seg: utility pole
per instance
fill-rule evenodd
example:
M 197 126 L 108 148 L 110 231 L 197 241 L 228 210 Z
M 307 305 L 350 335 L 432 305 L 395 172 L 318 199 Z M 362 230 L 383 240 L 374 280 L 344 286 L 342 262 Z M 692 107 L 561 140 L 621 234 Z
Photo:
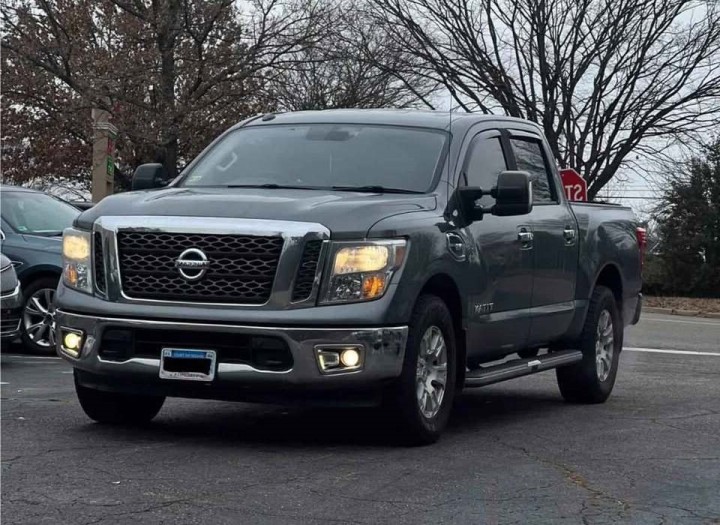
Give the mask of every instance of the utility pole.
M 113 193 L 114 186 L 115 143 L 118 130 L 110 121 L 110 112 L 97 108 L 92 108 L 93 134 L 92 175 L 92 202 L 97 203 L 105 197 Z

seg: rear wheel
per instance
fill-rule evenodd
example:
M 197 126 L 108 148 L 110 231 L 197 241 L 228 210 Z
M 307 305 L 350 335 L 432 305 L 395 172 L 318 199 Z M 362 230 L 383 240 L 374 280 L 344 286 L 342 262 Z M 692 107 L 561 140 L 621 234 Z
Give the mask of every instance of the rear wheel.
M 452 317 L 445 303 L 436 296 L 426 295 L 420 297 L 414 309 L 410 325 L 402 374 L 388 394 L 385 405 L 389 410 L 404 442 L 411 445 L 419 445 L 432 443 L 438 440 L 448 421 L 454 398 L 456 378 L 456 348 Z
M 585 324 L 580 341 L 580 349 L 584 355 L 582 361 L 574 365 L 558 368 L 556 372 L 558 383 L 562 395 L 567 401 L 585 403 L 602 403 L 610 396 L 616 380 L 620 352 L 622 348 L 623 328 L 621 316 L 613 293 L 607 287 L 597 286 L 592 295 Z
M 149 422 L 157 415 L 164 403 L 166 397 L 127 394 L 103 391 L 83 386 L 79 382 L 75 371 L 75 386 L 78 399 L 82 408 L 88 417 L 100 423 L 113 424 L 140 424 Z

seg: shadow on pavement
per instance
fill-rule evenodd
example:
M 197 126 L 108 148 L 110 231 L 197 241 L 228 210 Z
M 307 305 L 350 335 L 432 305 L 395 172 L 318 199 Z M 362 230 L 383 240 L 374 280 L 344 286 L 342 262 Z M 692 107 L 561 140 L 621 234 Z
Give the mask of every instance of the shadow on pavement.
M 77 438 L 94 440 L 101 436 L 104 440 L 134 443 L 141 441 L 199 444 L 206 446 L 231 447 L 270 444 L 291 448 L 314 448 L 328 446 L 396 447 L 402 444 L 391 422 L 380 409 L 356 408 L 287 408 L 231 403 L 212 403 L 204 410 L 202 402 L 193 403 L 192 408 L 183 407 L 181 415 L 174 408 L 166 409 L 149 425 L 133 428 L 108 426 L 90 423 L 76 428 Z M 473 432 L 496 430 L 506 424 L 516 423 L 525 413 L 532 412 L 537 418 L 548 412 L 561 411 L 567 407 L 557 394 L 538 394 L 493 392 L 465 394 L 458 400 L 444 439 Z

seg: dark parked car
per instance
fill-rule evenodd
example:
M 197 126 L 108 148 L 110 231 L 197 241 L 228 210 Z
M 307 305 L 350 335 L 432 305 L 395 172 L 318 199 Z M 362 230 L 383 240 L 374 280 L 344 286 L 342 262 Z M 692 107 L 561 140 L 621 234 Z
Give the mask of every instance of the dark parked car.
M 13 265 L 11 261 L 4 255 L 0 254 L 0 338 L 3 340 L 11 340 L 19 336 L 22 313 L 23 302 L 20 284 Z
M 246 400 L 383 403 L 407 440 L 421 444 L 436 440 L 447 422 L 455 395 L 463 390 L 554 368 L 562 396 L 574 402 L 600 403 L 609 397 L 615 382 L 625 326 L 637 321 L 640 313 L 641 251 L 632 210 L 618 206 L 568 203 L 543 129 L 529 121 L 486 115 L 458 115 L 450 125 L 447 112 L 341 110 L 270 115 L 241 123 L 226 132 L 169 184 L 160 164 L 140 166 L 133 177 L 134 192 L 111 196 L 80 215 L 64 236 L 64 272 L 57 298 L 58 353 L 74 365 L 78 400 L 88 416 L 104 423 L 136 423 L 153 419 L 168 396 Z
M 54 348 L 54 296 L 62 270 L 62 233 L 80 213 L 78 209 L 60 199 L 41 192 L 25 188 L 3 185 L 0 189 L 0 205 L 2 236 L 2 251 L 13 262 L 22 287 L 24 299 L 21 332 L 22 339 L 27 348 L 36 352 L 52 352 Z

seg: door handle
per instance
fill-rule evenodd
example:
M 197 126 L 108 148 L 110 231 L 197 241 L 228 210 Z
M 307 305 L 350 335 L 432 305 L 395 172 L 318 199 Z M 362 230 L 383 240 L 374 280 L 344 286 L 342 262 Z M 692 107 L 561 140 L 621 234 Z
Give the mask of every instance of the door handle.
M 534 237 L 532 232 L 522 231 L 518 233 L 518 239 L 522 242 L 532 242 L 532 241 Z
M 533 232 L 526 227 L 520 227 L 518 230 L 518 239 L 520 242 L 522 250 L 532 249 L 534 236 Z
M 576 237 L 576 233 L 575 229 L 571 228 L 568 228 L 564 229 L 563 234 L 565 240 L 565 244 L 568 245 L 573 245 L 575 242 Z

